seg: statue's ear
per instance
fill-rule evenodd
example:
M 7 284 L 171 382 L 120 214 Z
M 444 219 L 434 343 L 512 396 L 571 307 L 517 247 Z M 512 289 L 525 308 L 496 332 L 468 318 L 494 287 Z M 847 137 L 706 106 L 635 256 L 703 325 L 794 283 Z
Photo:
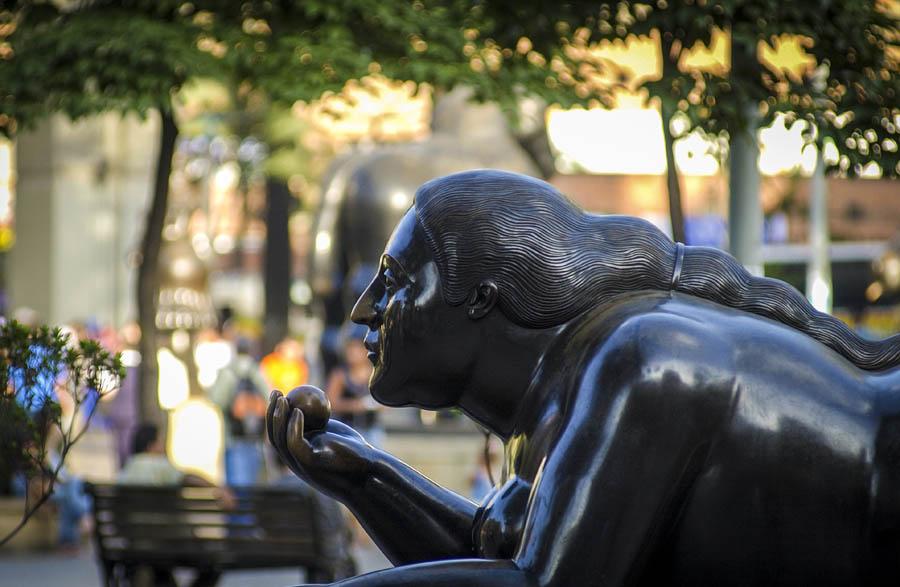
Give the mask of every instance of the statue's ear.
M 474 287 L 467 300 L 467 312 L 470 319 L 476 320 L 481 318 L 488 314 L 498 301 L 499 297 L 497 285 L 492 281 L 482 281 L 479 285 Z

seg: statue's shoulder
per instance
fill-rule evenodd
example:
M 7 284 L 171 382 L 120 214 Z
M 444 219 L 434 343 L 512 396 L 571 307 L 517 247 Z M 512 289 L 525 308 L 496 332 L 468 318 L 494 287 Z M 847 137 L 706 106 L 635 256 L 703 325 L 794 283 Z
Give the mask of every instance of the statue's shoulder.
M 621 344 L 639 342 L 641 338 L 662 331 L 672 332 L 710 318 L 707 314 L 718 309 L 700 299 L 661 291 L 638 291 L 615 296 L 599 301 L 597 305 L 572 320 L 561 333 L 560 342 L 568 347 L 596 348 L 609 344 Z
M 740 317 L 717 305 L 693 297 L 667 292 L 639 292 L 620 296 L 598 305 L 575 319 L 562 330 L 556 343 L 547 354 L 547 360 L 566 364 L 571 371 L 577 373 L 610 368 L 617 371 L 625 367 L 650 374 L 653 364 L 668 364 L 674 361 L 687 361 L 696 364 L 717 365 L 726 370 L 733 368 L 733 353 L 738 343 L 734 338 L 735 327 L 728 319 Z

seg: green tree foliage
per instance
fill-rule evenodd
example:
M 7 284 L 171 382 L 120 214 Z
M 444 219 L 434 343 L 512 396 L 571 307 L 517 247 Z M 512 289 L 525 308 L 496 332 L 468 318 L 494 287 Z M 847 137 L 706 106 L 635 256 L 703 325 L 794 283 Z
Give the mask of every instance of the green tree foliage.
M 118 387 L 124 372 L 119 356 L 112 355 L 93 340 L 71 341 L 68 335 L 57 329 L 42 327 L 30 329 L 13 321 L 0 326 L 0 494 L 8 493 L 13 475 L 22 475 L 26 483 L 26 500 L 20 524 L 6 535 L 0 537 L 0 547 L 10 540 L 53 493 L 55 483 L 68 453 L 86 430 L 100 398 Z M 67 396 L 72 412 L 71 417 L 64 420 L 59 401 L 61 395 Z M 59 444 L 55 448 L 58 457 L 50 460 L 49 452 L 54 441 Z
M 809 123 L 807 138 L 821 148 L 825 141 L 831 142 L 841 154 L 828 162 L 831 172 L 853 177 L 860 174 L 869 162 L 877 162 L 886 177 L 900 176 L 900 104 L 897 74 L 899 50 L 897 5 L 877 0 L 820 0 L 813 2 L 786 2 L 775 0 L 702 0 L 634 2 L 483 0 L 468 13 L 472 27 L 478 28 L 478 52 L 493 54 L 497 65 L 487 68 L 487 75 L 522 85 L 553 103 L 610 106 L 615 86 L 646 90 L 661 106 L 670 174 L 673 170 L 670 121 L 676 116 L 687 122 L 681 133 L 696 129 L 727 137 L 750 126 L 768 125 L 780 113 L 785 115 L 788 126 L 799 119 Z M 659 78 L 636 80 L 589 51 L 590 45 L 604 41 L 623 42 L 636 37 L 655 38 L 660 48 L 662 71 Z M 760 47 L 777 45 L 788 35 L 798 35 L 815 64 L 804 71 L 788 71 L 761 59 Z M 731 41 L 731 67 L 703 70 L 685 67 L 685 58 L 696 46 L 710 46 L 716 31 L 725 31 Z M 757 105 L 758 116 L 748 121 L 746 104 Z M 483 93 L 489 95 L 499 84 L 482 84 Z M 676 213 L 673 209 L 673 228 L 678 231 Z M 678 189 L 670 176 L 669 190 Z
M 759 105 L 762 126 L 771 123 L 777 113 L 787 114 L 790 121 L 804 119 L 819 129 L 817 143 L 829 136 L 844 158 L 832 164 L 841 172 L 854 177 L 872 160 L 880 165 L 885 175 L 894 177 L 900 174 L 898 149 L 900 105 L 898 7 L 882 0 L 822 0 L 800 3 L 771 0 L 701 0 L 641 2 L 535 2 L 521 3 L 493 0 L 480 4 L 483 45 L 497 47 L 516 71 L 525 63 L 545 61 L 543 91 L 536 82 L 528 87 L 563 105 L 607 101 L 609 96 L 590 79 L 608 69 L 609 63 L 595 62 L 572 50 L 605 40 L 625 40 L 632 36 L 659 38 L 664 75 L 640 83 L 651 95 L 686 115 L 693 126 L 715 133 L 742 130 L 748 123 L 738 105 L 747 102 Z M 755 58 L 751 64 L 732 58 L 732 66 L 721 71 L 684 68 L 684 55 L 699 44 L 709 46 L 716 31 L 729 33 L 733 47 L 748 47 Z M 761 59 L 758 46 L 775 46 L 787 35 L 798 35 L 815 64 L 804 71 L 788 71 Z M 514 49 L 527 37 L 535 55 Z M 560 92 L 560 85 L 571 91 Z
M 20 124 L 31 125 L 52 111 L 76 118 L 108 111 L 146 113 L 152 109 L 171 109 L 171 96 L 191 78 L 210 77 L 233 83 L 245 95 L 251 88 L 264 91 L 271 101 L 287 103 L 315 99 L 328 90 L 338 91 L 348 79 L 356 79 L 370 72 L 374 61 L 391 77 L 431 83 L 445 88 L 459 80 L 462 38 L 451 21 L 454 13 L 439 4 L 428 8 L 421 2 L 379 2 L 374 0 L 217 2 L 99 0 L 54 3 L 30 1 L 6 2 L 0 14 L 2 113 Z

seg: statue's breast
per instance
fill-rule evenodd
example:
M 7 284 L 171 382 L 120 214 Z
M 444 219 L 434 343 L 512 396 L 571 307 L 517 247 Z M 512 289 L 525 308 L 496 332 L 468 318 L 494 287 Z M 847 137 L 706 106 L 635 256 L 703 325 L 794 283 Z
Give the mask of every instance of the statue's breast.
M 494 491 L 489 497 L 484 507 L 480 510 L 473 527 L 473 536 L 476 552 L 484 558 L 499 559 L 512 558 L 517 550 L 525 524 L 528 498 L 532 485 L 521 478 L 513 476 L 502 486 Z

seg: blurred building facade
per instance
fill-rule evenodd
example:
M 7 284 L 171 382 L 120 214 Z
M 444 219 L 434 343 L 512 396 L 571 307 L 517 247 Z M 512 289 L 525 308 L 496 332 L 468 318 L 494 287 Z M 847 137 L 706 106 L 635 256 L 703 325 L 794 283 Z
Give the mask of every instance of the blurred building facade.
M 149 201 L 158 141 L 157 121 L 109 114 L 73 124 L 62 116 L 53 117 L 34 130 L 20 135 L 16 145 L 16 242 L 9 253 L 7 282 L 10 308 L 31 307 L 41 321 L 55 324 L 91 320 L 118 327 L 136 315 L 134 307 L 135 258 L 142 236 L 145 210 Z

